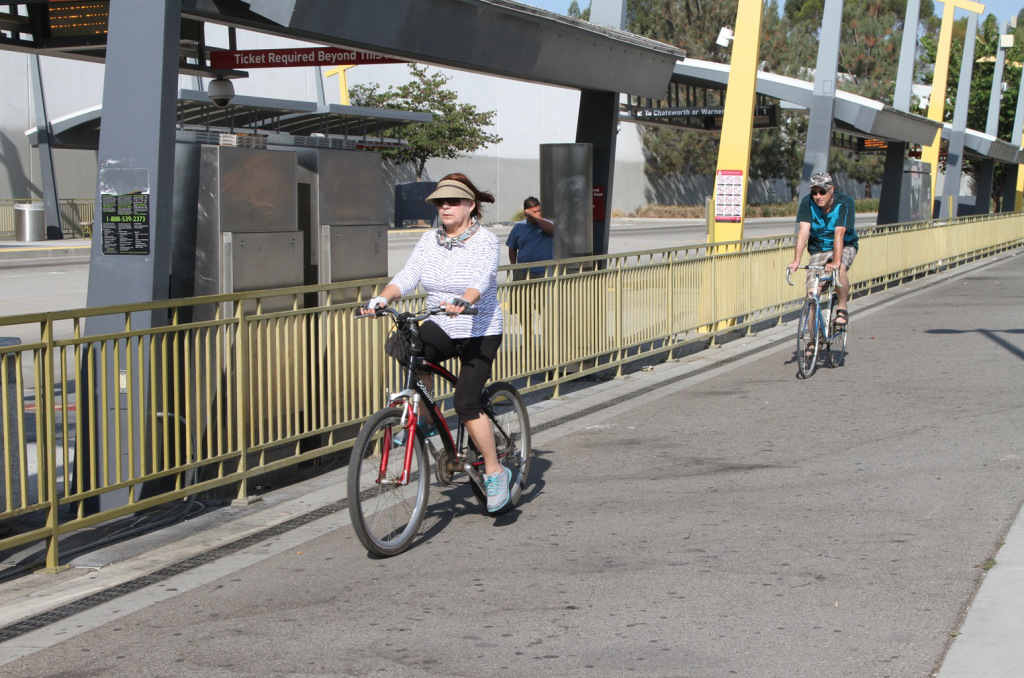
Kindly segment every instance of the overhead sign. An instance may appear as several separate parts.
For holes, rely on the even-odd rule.
[[[885,140],[873,138],[860,138],[858,141],[858,149],[860,152],[873,153],[877,153],[886,152],[888,149],[888,144]]]
[[[326,66],[403,63],[404,61],[350,49],[323,47],[311,48],[272,49],[260,50],[215,50],[210,52],[210,67],[219,70],[312,66]]]
[[[703,107],[649,108],[639,108],[633,109],[632,114],[636,119],[652,119],[686,117],[720,117],[724,115],[724,107],[704,106]],[[755,116],[771,116],[777,107],[773,106],[760,105],[755,107]]]

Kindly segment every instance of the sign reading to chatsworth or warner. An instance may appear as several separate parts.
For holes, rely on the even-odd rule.
[[[255,50],[215,50],[210,52],[210,67],[219,70],[311,66],[325,66],[404,63],[404,61],[350,49],[323,47],[313,48],[273,49]]]
[[[673,118],[682,117],[720,117],[724,115],[724,107],[714,106],[700,106],[696,107],[635,108],[631,111],[634,118],[641,119]],[[774,112],[775,106],[759,105],[755,109],[755,116],[770,116]]]

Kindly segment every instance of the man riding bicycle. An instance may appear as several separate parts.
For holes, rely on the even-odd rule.
[[[835,324],[841,327],[848,323],[847,305],[849,294],[848,270],[852,265],[858,250],[858,237],[855,227],[855,205],[852,197],[835,191],[830,173],[822,172],[811,176],[810,193],[800,203],[797,216],[799,226],[795,246],[795,259],[787,266],[791,272],[798,269],[805,247],[810,254],[809,266],[824,266],[826,275],[838,269],[839,285],[837,292],[838,308]],[[806,288],[811,292],[816,279],[816,272],[808,270]]]

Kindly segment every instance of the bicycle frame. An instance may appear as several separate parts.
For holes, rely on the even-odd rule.
[[[827,342],[831,339],[831,327],[829,322],[826,322],[822,309],[822,298],[830,299],[835,289],[837,274],[835,272],[829,276],[818,276],[816,279],[814,295],[808,295],[812,298],[815,305],[815,313],[818,332]]]
[[[413,353],[407,356],[403,366],[404,386],[402,390],[388,395],[387,406],[404,408],[400,426],[407,431],[405,443],[405,457],[402,476],[395,484],[405,485],[409,483],[416,436],[419,428],[420,406],[424,401],[431,405],[427,410],[446,450],[479,487],[483,487],[483,479],[478,467],[483,465],[483,459],[471,459],[461,453],[468,433],[463,422],[459,421],[456,438],[452,432],[434,395],[419,376],[424,373],[440,378],[452,386],[456,385],[457,377],[444,367]],[[383,446],[378,483],[386,482],[386,472],[391,451],[392,442],[388,439]],[[416,316],[401,316],[386,308],[384,313],[391,317],[398,327],[403,322],[417,323],[428,316],[430,312]]]
[[[420,413],[420,404],[425,401],[431,404],[428,410],[429,416],[436,428],[444,446],[454,455],[461,447],[465,433],[465,426],[459,425],[458,441],[455,440],[444,416],[433,394],[419,376],[424,372],[442,379],[451,385],[456,383],[457,377],[445,368],[420,357],[411,356],[403,368],[405,375],[405,384],[402,390],[388,396],[388,406],[403,408],[402,426],[409,432],[406,441],[406,461],[403,482],[408,482],[407,476],[412,460],[414,440],[419,427]],[[386,467],[386,456],[382,463],[382,469]]]
[[[836,289],[838,282],[838,271],[834,270],[832,274],[825,276],[820,274],[816,275],[812,291],[807,292],[807,298],[811,300],[815,308],[815,335],[819,334],[828,342],[832,337],[830,324],[825,322],[822,311],[822,296],[829,300]],[[808,266],[798,267],[805,269],[824,273],[824,266]],[[790,285],[794,285],[790,277],[790,273],[787,268],[787,281]]]

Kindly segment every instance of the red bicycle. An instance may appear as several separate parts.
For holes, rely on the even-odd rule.
[[[465,472],[474,494],[486,511],[487,499],[483,484],[483,461],[461,420],[453,434],[434,395],[417,375],[425,372],[454,386],[458,378],[446,369],[423,358],[418,324],[432,315],[446,313],[442,307],[430,308],[416,314],[400,312],[386,306],[359,318],[388,317],[395,323],[398,339],[405,347],[406,362],[403,366],[404,389],[388,396],[387,406],[373,414],[363,425],[353,447],[348,473],[348,508],[356,535],[368,551],[379,556],[393,556],[407,549],[415,538],[426,513],[429,494],[430,461],[427,449],[435,455],[435,475],[440,486],[452,483],[456,473]],[[527,481],[532,452],[528,412],[519,391],[507,382],[494,382],[483,388],[483,410],[492,422],[499,463],[511,469],[510,500],[502,512],[511,509],[520,498]],[[429,403],[429,419],[438,431],[439,450],[423,435],[424,426],[420,414],[420,403]],[[475,313],[477,309],[467,308],[464,313]]]

